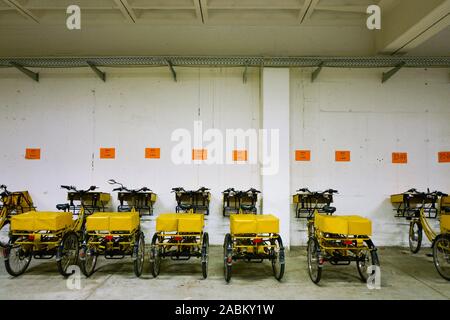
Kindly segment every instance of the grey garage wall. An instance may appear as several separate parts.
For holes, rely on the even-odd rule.
[[[372,219],[375,243],[379,245],[407,245],[408,226],[406,220],[395,218],[389,199],[390,194],[403,192],[410,188],[439,190],[450,193],[450,163],[438,163],[438,151],[450,151],[450,81],[447,69],[404,69],[386,83],[381,84],[381,70],[355,69],[349,70],[323,69],[316,81],[311,84],[311,70],[291,70],[291,153],[296,149],[311,150],[311,162],[296,162],[291,154],[291,192],[304,186],[314,190],[332,188],[338,189],[340,194],[335,197],[336,214],[359,214]],[[291,244],[305,244],[305,222],[292,217],[291,230]],[[335,163],[334,150],[351,150],[351,163]],[[408,163],[399,165],[391,163],[391,152],[408,152]]]

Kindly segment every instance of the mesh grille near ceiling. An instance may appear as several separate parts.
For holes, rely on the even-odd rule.
[[[168,60],[175,66],[257,66],[280,67],[313,67],[322,64],[327,67],[350,68],[372,68],[393,67],[403,62],[405,63],[404,67],[411,67],[415,68],[428,67],[450,67],[450,57],[418,57],[404,56],[400,57],[388,56],[364,57],[252,57],[214,57],[192,56],[148,56],[144,57],[90,57],[68,58],[0,58],[0,66],[5,67],[11,67],[11,62],[17,63],[25,67],[48,68],[63,68],[86,67],[88,61],[97,66],[115,66],[119,67],[134,66],[157,66],[168,65]]]

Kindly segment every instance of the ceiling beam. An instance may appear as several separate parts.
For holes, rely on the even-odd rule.
[[[301,10],[303,6],[295,5],[284,5],[275,3],[270,5],[265,4],[249,5],[228,5],[224,4],[212,5],[209,6],[208,9],[213,10]]]
[[[376,40],[377,52],[387,54],[404,54],[423,43],[446,28],[450,26],[450,0],[429,0],[425,1],[419,0],[399,0],[398,4],[395,9],[382,16],[382,29],[377,35]]]
[[[305,0],[303,7],[301,8],[299,16],[300,24],[309,19],[311,16],[316,7],[319,2],[319,0]]]
[[[26,18],[35,22],[35,23],[39,23],[39,20],[32,12],[21,5],[15,0],[3,0],[3,2],[10,6],[10,7],[14,9],[21,15]]]
[[[129,4],[127,0],[114,0],[117,5],[119,9],[122,13],[123,15],[129,22],[136,23],[137,19],[136,15],[133,9]]]

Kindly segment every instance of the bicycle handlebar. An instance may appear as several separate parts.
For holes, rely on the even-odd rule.
[[[79,193],[88,193],[88,192],[96,190],[99,187],[95,186],[90,186],[88,189],[84,190],[79,190],[74,186],[61,185],[61,188],[66,189],[69,191],[73,191]]]

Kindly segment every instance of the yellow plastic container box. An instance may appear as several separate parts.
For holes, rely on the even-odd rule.
[[[204,225],[204,219],[203,214],[178,214],[178,232],[181,233],[198,233],[202,232]]]
[[[354,215],[340,216],[330,216],[319,214],[315,214],[315,222],[316,228],[325,233],[337,234],[344,235],[363,235],[370,236],[372,233],[372,225],[371,220],[363,217]]]
[[[93,214],[86,219],[86,229],[89,231],[132,231],[138,228],[140,222],[139,218],[139,214],[136,212],[98,212]]]
[[[275,233],[279,233],[279,219],[275,216],[270,214],[266,214],[264,215],[257,215],[256,218],[257,226],[256,233],[260,234]]]
[[[230,228],[231,234],[253,234],[257,233],[257,225],[256,216],[253,214],[231,214],[230,217]]]
[[[159,232],[173,232],[178,230],[178,221],[177,214],[175,213],[161,213],[156,219],[156,231]]]
[[[11,221],[11,230],[14,231],[58,231],[66,228],[71,226],[73,222],[72,213],[68,212],[36,212],[32,211],[27,213],[12,216]]]

